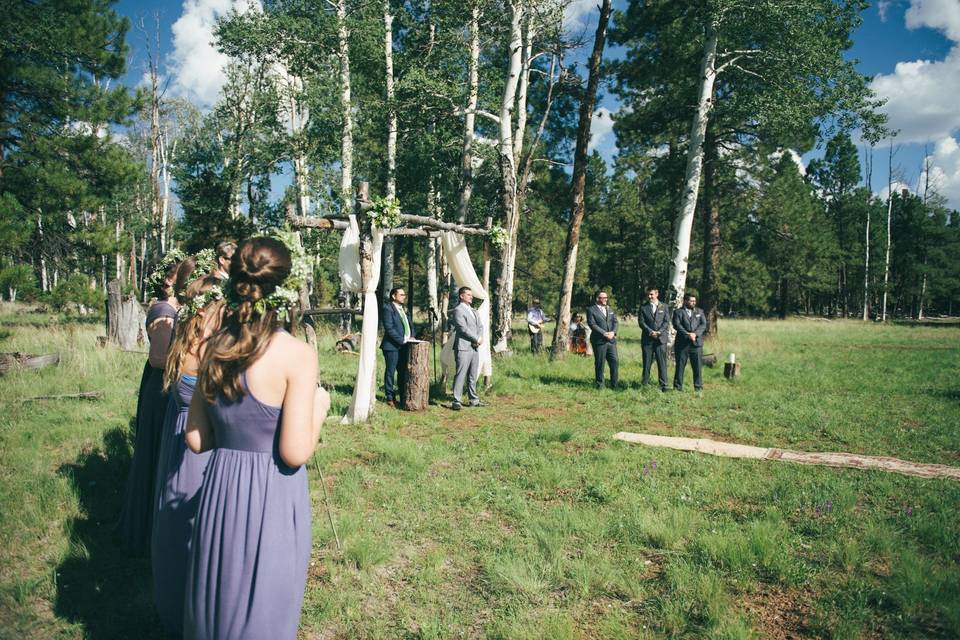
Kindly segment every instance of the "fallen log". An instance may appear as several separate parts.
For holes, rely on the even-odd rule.
[[[32,369],[38,369],[50,366],[58,366],[61,359],[60,353],[41,355],[26,354],[21,352],[6,352],[0,354],[0,375],[4,375],[13,368]]]

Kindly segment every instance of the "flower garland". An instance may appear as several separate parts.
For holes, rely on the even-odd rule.
[[[219,285],[215,285],[210,289],[191,298],[182,299],[177,315],[179,321],[184,322],[195,315],[211,302],[224,299],[223,288]],[[187,287],[197,280],[207,277],[215,270],[216,264],[215,250],[208,248],[200,251],[194,256],[195,266],[187,283]]]
[[[146,281],[152,287],[156,287],[162,285],[165,280],[167,270],[173,265],[181,261],[185,258],[185,254],[179,249],[175,248],[166,253],[155,267]]]
[[[270,295],[255,302],[253,306],[255,311],[262,315],[269,309],[276,310],[278,321],[286,322],[290,316],[291,309],[300,302],[300,290],[306,284],[311,271],[311,265],[297,232],[289,228],[273,229],[268,235],[284,244],[291,253],[291,271],[287,277]],[[223,285],[227,291],[228,306],[232,309],[239,308],[240,303],[232,286],[228,282]]]
[[[379,197],[374,199],[372,205],[366,212],[371,219],[374,225],[381,228],[394,228],[398,227],[402,224],[400,204],[398,198]]]

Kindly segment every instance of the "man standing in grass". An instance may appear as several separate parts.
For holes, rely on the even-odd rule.
[[[385,362],[384,391],[387,405],[396,409],[397,394],[402,399],[406,384],[409,349],[408,343],[412,338],[412,320],[407,316],[404,306],[406,299],[405,291],[401,288],[395,288],[390,291],[390,302],[383,306],[383,321],[384,333],[381,345]],[[399,376],[395,386],[394,379],[399,367]]]
[[[528,330],[530,334],[531,350],[532,354],[539,354],[542,349],[542,331],[543,325],[546,321],[546,316],[540,305],[540,299],[534,298],[532,302],[532,306],[528,309],[527,316]]]
[[[454,384],[452,410],[459,411],[462,405],[461,400],[465,383],[471,405],[474,407],[481,406],[476,386],[479,364],[479,348],[483,340],[484,331],[482,322],[478,313],[472,306],[473,297],[472,290],[468,287],[461,287],[458,292],[460,303],[450,313],[450,321],[454,334],[454,350],[456,369]]]
[[[650,374],[654,357],[657,362],[659,385],[662,392],[668,391],[667,380],[667,350],[669,319],[669,312],[666,306],[658,300],[659,292],[657,287],[651,286],[646,289],[648,303],[641,307],[638,320],[641,328],[642,364],[643,368],[642,385],[650,385]]]
[[[599,291],[596,297],[596,304],[587,309],[587,321],[591,330],[590,341],[594,352],[595,366],[595,385],[598,389],[603,387],[605,362],[610,366],[610,382],[611,388],[616,388],[618,381],[618,358],[616,340],[616,334],[618,327],[618,321],[614,312],[607,304],[608,296],[605,291]]]
[[[678,391],[682,391],[686,362],[690,360],[693,371],[694,388],[698,392],[702,391],[702,358],[703,336],[707,329],[706,317],[702,310],[696,306],[697,299],[695,294],[688,292],[684,295],[684,305],[673,313],[673,325],[677,333],[674,346],[675,365],[674,388]]]

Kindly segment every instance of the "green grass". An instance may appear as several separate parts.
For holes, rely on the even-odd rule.
[[[558,363],[530,355],[519,331],[513,359],[496,362],[493,388],[484,395],[489,407],[455,413],[438,404],[418,415],[380,407],[370,423],[353,427],[329,421],[317,457],[323,468],[344,549],[338,552],[324,510],[323,494],[312,464],[314,549],[301,626],[305,638],[578,638],[959,637],[960,626],[960,483],[871,472],[719,458],[627,444],[610,439],[620,430],[714,438],[757,445],[896,456],[908,460],[960,465],[960,329],[953,327],[863,325],[857,322],[795,321],[724,321],[721,339],[707,348],[722,357],[734,350],[743,366],[743,378],[733,384],[722,379],[722,367],[706,370],[703,398],[640,388],[639,333],[625,326],[620,347],[622,391],[591,389],[592,361],[572,356]],[[148,564],[124,559],[111,540],[130,452],[129,426],[143,356],[95,348],[96,325],[52,322],[40,329],[31,322],[3,322],[0,351],[63,352],[60,368],[10,374],[0,384],[0,638],[161,638],[151,601]],[[334,387],[333,411],[341,415],[349,402],[357,358],[333,353],[331,336],[321,335],[322,379]],[[26,396],[103,390],[101,403],[66,400],[22,403]]]

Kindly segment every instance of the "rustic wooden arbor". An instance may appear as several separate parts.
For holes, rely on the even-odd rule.
[[[489,238],[493,219],[488,218],[485,226],[449,223],[428,216],[400,213],[401,227],[382,229],[373,224],[367,212],[374,206],[369,196],[369,184],[361,181],[357,188],[353,215],[346,217],[315,217],[297,216],[288,210],[288,221],[292,227],[300,229],[341,230],[348,234],[356,234],[359,266],[359,282],[352,283],[351,288],[363,295],[363,313],[361,345],[357,376],[351,406],[341,422],[352,423],[365,421],[374,410],[376,383],[376,343],[379,311],[375,294],[379,278],[379,256],[383,238],[387,236],[398,236],[451,239],[445,232],[463,235],[484,236],[484,283],[489,281],[490,249]],[[344,245],[341,245],[341,263],[343,259]],[[425,357],[425,346],[418,356]],[[489,333],[489,313],[486,328]],[[418,394],[422,398],[422,383]],[[347,281],[342,271],[341,278]],[[419,391],[417,386],[412,391]]]

